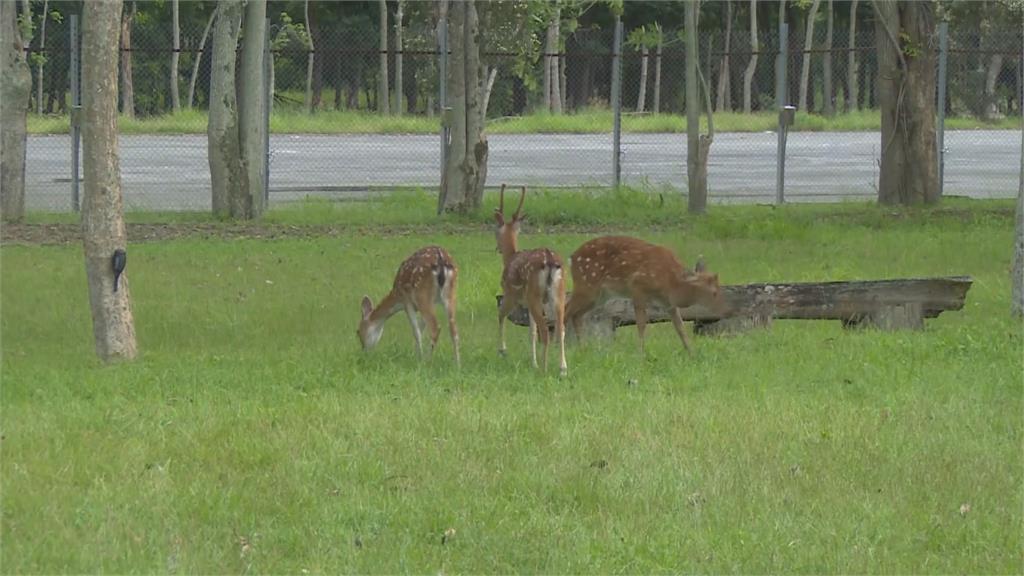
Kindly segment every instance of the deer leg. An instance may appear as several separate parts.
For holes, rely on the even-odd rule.
[[[646,302],[643,299],[634,297],[635,318],[638,331],[641,355],[643,354],[645,349],[644,344],[644,338],[647,320]]]
[[[531,323],[531,343],[533,351],[533,367],[538,368],[536,356],[536,341],[539,336],[544,347],[543,354],[543,359],[545,371],[547,367],[547,356],[549,336],[547,325],[540,296],[536,294],[532,294],[528,298]]]
[[[405,311],[410,323],[416,342],[417,350],[420,357],[422,358],[423,353],[421,329],[418,321],[415,308],[410,304],[405,305]]]
[[[499,311],[498,325],[499,327],[499,346],[498,351],[499,355],[504,356],[507,354],[505,335],[505,321],[507,317],[515,307],[515,299],[511,297],[508,291],[506,291],[503,298]]]
[[[438,324],[434,311],[435,299],[430,295],[425,295],[417,299],[417,305],[419,312],[425,323],[431,341],[430,345],[429,356],[432,356],[433,352],[436,347],[440,330]]]
[[[443,295],[442,302],[444,308],[447,316],[449,330],[454,350],[455,362],[457,367],[461,366],[460,354],[459,337],[456,321],[456,302],[454,280],[452,277],[450,285],[446,287],[446,291]]]
[[[557,289],[554,305],[555,311],[555,326],[556,338],[558,339],[560,348],[560,376],[567,376],[567,365],[565,355],[565,290],[564,281],[561,281]]]
[[[692,349],[685,331],[685,329],[681,315],[681,312],[679,308],[673,308],[672,313],[672,317],[673,325],[683,344],[686,351],[690,354],[692,354]]]
[[[573,292],[565,308],[565,316],[572,324],[576,337],[577,344],[582,341],[582,335],[583,327],[582,318],[584,314],[592,308],[595,301],[594,295],[583,291],[577,286],[576,291]]]

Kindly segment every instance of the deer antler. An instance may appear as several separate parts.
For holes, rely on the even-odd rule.
[[[506,187],[505,183],[501,185],[499,200],[499,206],[496,212],[503,215],[503,204],[504,192]]]
[[[521,189],[522,191],[521,196],[518,207],[517,207],[516,211],[513,216],[513,220],[520,220],[521,211],[525,198],[526,192],[526,188],[524,185]]]

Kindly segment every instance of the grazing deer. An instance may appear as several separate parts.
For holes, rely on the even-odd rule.
[[[517,247],[517,237],[523,217],[521,211],[526,192],[523,186],[519,204],[511,219],[506,220],[503,205],[505,185],[501,186],[499,209],[494,211],[498,227],[496,231],[497,248],[502,254],[504,266],[501,281],[503,296],[499,312],[499,354],[506,355],[504,323],[510,312],[518,305],[525,305],[529,311],[532,355],[532,365],[537,369],[537,338],[542,339],[544,368],[547,369],[549,334],[545,311],[546,305],[550,305],[554,312],[555,334],[560,346],[560,376],[567,375],[564,341],[565,281],[562,260],[558,254],[546,248],[519,251]]]
[[[604,236],[585,242],[571,257],[571,271],[574,287],[566,312],[580,340],[583,315],[600,301],[614,296],[631,298],[634,305],[641,350],[644,351],[644,335],[647,319],[646,307],[648,302],[659,302],[672,308],[673,325],[687,351],[691,352],[690,344],[684,330],[680,309],[699,303],[719,313],[726,313],[727,307],[719,286],[718,275],[707,272],[701,258],[693,271],[687,270],[668,248],[635,238],[619,236]]]
[[[385,296],[376,309],[368,295],[362,298],[362,316],[357,333],[364,350],[371,350],[381,338],[385,321],[398,312],[404,310],[411,324],[419,354],[423,357],[423,349],[420,323],[416,317],[417,311],[426,324],[431,340],[431,356],[437,343],[440,330],[434,312],[435,304],[440,303],[447,313],[449,329],[453,344],[456,364],[460,365],[459,338],[455,317],[456,309],[456,287],[458,272],[456,264],[447,251],[437,246],[428,246],[418,250],[402,263],[397,272],[391,292]]]

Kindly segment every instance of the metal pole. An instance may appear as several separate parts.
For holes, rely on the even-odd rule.
[[[79,175],[79,162],[81,138],[80,119],[81,107],[80,72],[79,68],[80,60],[80,53],[78,18],[78,14],[71,14],[70,19],[70,81],[71,103],[70,123],[71,129],[71,197],[72,211],[80,212]]]
[[[939,198],[943,197],[944,181],[944,157],[945,153],[944,142],[944,131],[947,90],[947,66],[948,44],[948,22],[940,22],[939,27],[938,82],[938,100],[937,133],[938,171]]]
[[[269,169],[270,161],[270,115],[273,102],[272,88],[270,81],[272,62],[271,46],[270,42],[271,36],[270,32],[271,22],[270,18],[265,18],[265,48],[263,74],[264,98],[263,106],[264,134],[264,156],[263,175],[265,208],[269,207],[270,173]]]
[[[623,24],[620,17],[616,16],[614,32],[612,60],[612,72],[611,101],[613,112],[613,156],[612,160],[613,174],[613,187],[618,188],[621,184],[621,66],[622,44]]]
[[[787,72],[788,50],[788,24],[780,21],[779,30],[779,54],[777,62],[776,87],[776,97],[779,116],[777,131],[778,140],[777,147],[777,171],[776,194],[776,204],[782,204],[784,200],[784,182],[786,129],[784,115],[784,109],[787,103],[787,91],[788,85]]]

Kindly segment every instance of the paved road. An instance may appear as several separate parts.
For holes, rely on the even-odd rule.
[[[280,202],[312,195],[339,197],[363,195],[368,187],[404,185],[435,186],[438,179],[439,137],[430,135],[276,135],[271,138],[271,201]],[[209,209],[209,185],[205,135],[178,136],[121,136],[121,166],[126,203],[129,209]],[[611,181],[611,139],[609,134],[586,135],[556,134],[552,135],[492,135],[488,179],[490,185],[504,182],[551,186],[608,185]],[[880,137],[875,133],[791,133],[787,144],[787,199],[794,201],[831,201],[874,197]],[[1015,196],[1018,184],[1021,134],[1015,131],[950,131],[946,133],[946,193],[982,198]],[[725,133],[716,135],[709,165],[710,194],[713,202],[768,202],[775,196],[776,136],[772,133]],[[625,134],[623,138],[623,181],[637,185],[685,187],[685,134]],[[29,138],[27,165],[27,202],[31,209],[67,210],[70,206],[70,141],[68,136],[41,136]]]

